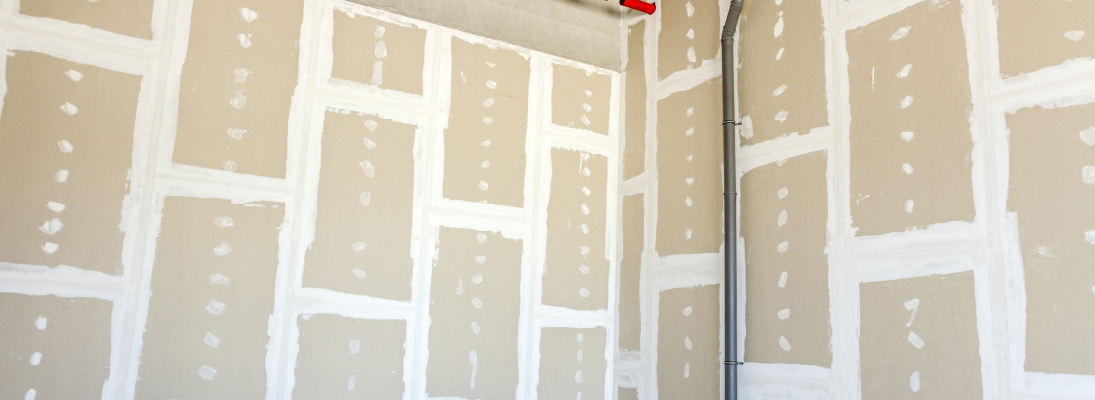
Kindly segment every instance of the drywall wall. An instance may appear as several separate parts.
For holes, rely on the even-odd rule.
[[[1090,398],[1095,388],[1090,341],[1081,333],[1092,329],[1095,282],[1082,260],[1090,260],[1095,227],[1085,211],[1095,183],[1095,121],[1091,118],[1095,87],[1089,3],[1080,1],[930,0],[746,0],[737,36],[738,162],[739,221],[738,324],[741,398]],[[617,354],[618,398],[676,398],[699,385],[675,370],[683,328],[675,302],[700,288],[722,283],[723,250],[716,234],[710,246],[679,248],[681,224],[714,223],[715,234],[724,231],[717,185],[712,188],[712,208],[699,218],[678,213],[688,191],[679,161],[664,150],[688,146],[691,116],[673,103],[707,90],[699,106],[711,106],[712,138],[702,147],[713,152],[722,145],[717,126],[721,67],[715,38],[699,32],[717,32],[714,15],[725,15],[731,1],[692,2],[662,2],[654,15],[625,14],[620,36],[626,81],[645,75],[646,99],[625,88],[623,115],[646,115],[643,162],[628,160],[620,189],[622,196],[645,196],[640,306],[640,349]],[[724,328],[720,317],[690,328],[718,336]],[[719,159],[690,173],[721,178]],[[628,120],[625,158],[639,144]],[[639,228],[623,228],[625,246]]]
[[[619,251],[620,75],[616,72],[340,0],[256,1],[125,0],[82,3],[47,2],[51,8],[0,0],[1,85],[0,144],[6,189],[0,197],[0,398],[189,398],[530,398],[556,390],[591,398],[615,398]],[[633,281],[631,296],[645,296]]]

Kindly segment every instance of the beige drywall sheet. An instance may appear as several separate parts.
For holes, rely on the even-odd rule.
[[[39,296],[5,293],[0,295],[0,345],[0,399],[57,399],[100,398],[110,370],[112,302],[98,299]]]
[[[46,0],[19,0],[18,5],[20,14],[36,17],[49,18],[87,26],[123,35],[149,40],[153,39],[152,24],[154,0],[118,0],[98,1]]]
[[[551,95],[552,123],[556,125],[592,131],[599,134],[608,135],[609,126],[612,79],[609,75],[595,72],[592,67],[578,68],[574,66],[552,63],[552,76],[553,82]]]
[[[530,63],[526,57],[511,50],[492,48],[482,44],[474,44],[454,36],[451,41],[452,63],[450,110],[448,125],[444,135],[444,178],[442,194],[447,199],[520,207],[524,206],[524,186],[526,155],[525,142],[528,129],[528,101],[530,74]]]
[[[995,0],[997,19],[1001,75],[1006,78],[1061,64],[1072,59],[1090,59],[1095,57],[1095,17],[1095,2],[1067,0]]]
[[[638,390],[635,388],[629,388],[619,387],[617,395],[618,400],[639,400],[638,394]]]
[[[566,399],[603,400],[605,392],[605,376],[607,367],[606,352],[606,329],[602,327],[583,329],[546,327],[541,330],[539,380],[537,391],[538,399]]]
[[[620,264],[619,303],[618,309],[619,317],[619,348],[623,351],[638,351],[640,347],[641,319],[641,311],[640,302],[643,289],[641,285],[642,256],[644,249],[645,238],[644,215],[645,210],[643,193],[624,197],[623,203],[622,236],[623,249]]]
[[[0,261],[54,267],[65,265],[114,275],[122,273],[122,207],[128,194],[138,95],[142,77],[75,63],[34,52],[12,51],[7,54],[6,77],[7,90],[0,119],[0,178],[0,242]]]
[[[594,310],[607,309],[610,288],[609,262],[605,248],[606,241],[608,162],[605,156],[554,147],[551,152],[551,178],[550,197],[547,207],[547,246],[542,284],[543,292],[542,304],[580,310]]]
[[[325,113],[321,144],[321,164],[318,187],[315,238],[305,257],[303,286],[325,288],[341,292],[404,301],[410,301],[413,264],[411,255],[416,127],[365,114],[332,109]]]
[[[721,354],[720,345],[720,285],[706,285],[667,290],[660,293],[658,317],[657,350],[657,383],[659,395],[666,398],[715,399],[720,395]]]
[[[1007,211],[1017,213],[1026,287],[1026,371],[1095,376],[1095,342],[1091,341],[1095,326],[1095,269],[1091,268],[1095,255],[1095,215],[1089,211],[1095,202],[1095,105],[1089,104],[1058,109],[1026,108],[1006,116],[1007,127],[1010,132],[1010,186]]]
[[[335,9],[333,17],[333,63],[331,77],[365,84],[391,90],[419,95],[423,95],[423,68],[425,53],[426,30],[413,27],[405,27],[341,9]]]
[[[294,398],[303,399],[402,399],[404,394],[403,369],[407,324],[405,320],[365,320],[332,315],[300,315],[297,322],[301,333],[298,340],[300,348],[296,359]]]
[[[657,61],[658,79],[663,80],[675,72],[698,67],[705,61],[715,59],[720,49],[721,37],[719,0],[667,0],[657,3],[658,10],[661,14],[660,30],[657,45],[658,52]]]
[[[645,166],[648,94],[646,70],[645,43],[646,20],[641,20],[628,27],[627,46],[627,63],[624,68],[625,102],[623,167],[624,173],[623,179],[626,180],[638,175],[645,171]]]
[[[820,0],[809,0],[795,2],[753,1],[744,7],[740,27],[742,45],[738,57],[740,68],[738,87],[741,119],[743,123],[741,145],[749,145],[796,133],[803,136],[812,129],[828,125],[828,110],[826,94],[824,23]]]
[[[864,399],[982,399],[981,370],[974,293],[974,272],[963,273],[904,279],[884,282],[863,283],[860,287],[860,344],[862,395]]]
[[[290,107],[298,76],[298,61],[304,0],[277,1],[269,0],[195,0],[192,8],[190,38],[182,68],[176,134],[173,159],[175,163],[274,178],[285,178]]]
[[[518,332],[521,307],[521,281],[522,245],[520,240],[508,239],[497,233],[440,227],[437,258],[432,270],[429,312],[430,317],[426,374],[426,394],[431,397],[453,397],[483,399],[511,399],[516,396],[519,375],[518,356]]]
[[[136,388],[136,399],[195,398],[262,398],[266,392],[267,377],[265,361],[269,340],[267,328],[273,311],[275,278],[278,261],[278,237],[284,211],[283,204],[266,202],[234,204],[229,200],[168,197],[163,200],[162,221],[157,241],[151,279],[150,295]]]
[[[813,152],[749,170],[741,179],[742,207],[741,223],[746,265],[746,312],[745,361],[778,364],[805,364],[829,368],[832,364],[827,245],[828,196],[826,179],[827,161],[826,152]]]
[[[955,0],[945,0],[937,2],[920,2],[902,11],[847,33],[851,117],[850,132],[851,213],[858,236],[869,236],[925,228],[933,224],[955,221],[972,221],[974,217],[971,153],[973,146],[970,130],[971,99],[966,48],[961,17],[961,5]]]
[[[686,91],[675,93],[658,102],[657,146],[658,208],[656,252],[661,256],[685,254],[718,253],[723,242],[722,223],[722,194],[721,79],[715,78]]]

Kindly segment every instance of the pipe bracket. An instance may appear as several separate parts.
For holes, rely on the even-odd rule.
[[[730,361],[724,361],[723,364],[726,365],[742,365],[746,364],[744,362]]]
[[[722,123],[723,125],[730,124],[737,126],[743,125],[742,124],[741,122],[737,122],[733,120],[729,120],[727,121],[723,121]]]

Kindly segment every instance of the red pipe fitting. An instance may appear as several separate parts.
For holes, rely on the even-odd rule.
[[[651,3],[647,3],[640,0],[620,0],[620,5],[626,7],[634,9],[649,15],[654,13],[656,9],[656,5]]]

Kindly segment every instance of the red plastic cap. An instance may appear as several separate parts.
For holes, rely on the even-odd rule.
[[[626,7],[634,9],[647,14],[653,14],[656,9],[656,5],[638,0],[620,0],[620,5]]]

